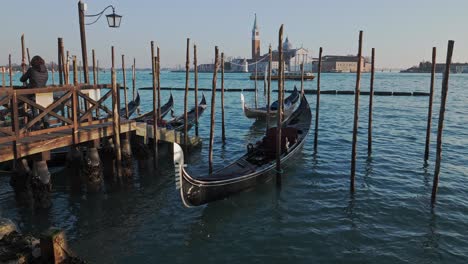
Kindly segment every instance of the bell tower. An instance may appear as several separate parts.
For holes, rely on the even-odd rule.
[[[257,18],[255,13],[255,18],[253,27],[252,32],[252,59],[256,60],[257,59],[260,57],[260,38],[259,29],[257,23]]]

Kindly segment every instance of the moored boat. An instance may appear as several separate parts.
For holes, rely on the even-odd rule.
[[[183,131],[185,122],[184,121],[184,116],[183,114],[177,117],[176,117],[171,120],[167,121],[165,125],[168,129],[173,129],[177,131]],[[190,130],[195,124],[196,118],[196,114],[195,107],[194,107],[187,113],[188,125],[188,130]],[[202,98],[198,105],[198,119],[202,115],[207,106],[206,101],[204,94],[202,94]]]
[[[176,179],[184,205],[188,207],[201,205],[226,198],[230,196],[251,188],[260,183],[268,181],[275,175],[276,157],[276,126],[269,129],[263,139],[255,144],[249,144],[247,147],[247,153],[234,162],[210,175],[202,176],[193,176],[185,169],[183,158],[183,152],[179,145],[174,144],[174,160],[176,171]],[[309,132],[312,119],[311,111],[305,96],[302,95],[300,105],[288,119],[282,124],[281,163],[283,164],[300,152],[305,143],[305,140]]]
[[[264,119],[268,118],[268,111],[267,107],[251,108],[246,105],[245,100],[243,94],[241,94],[241,101],[244,114],[247,118]],[[290,116],[294,110],[296,104],[300,97],[300,93],[295,86],[293,92],[285,99],[284,104],[284,114],[285,118]],[[277,113],[276,109],[277,109],[278,102],[276,101],[270,105],[270,111],[269,118],[275,118]]]
[[[168,114],[170,110],[172,110],[174,103],[173,97],[171,92],[170,97],[166,103],[162,106],[161,107],[161,115],[160,113],[161,118],[162,118]],[[135,118],[134,120],[138,122],[147,122],[151,120],[152,122],[153,118],[153,110]]]

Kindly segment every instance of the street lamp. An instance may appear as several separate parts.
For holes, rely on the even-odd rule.
[[[84,13],[87,7],[85,3],[80,0],[78,3],[79,20],[80,28],[81,43],[82,51],[82,56],[84,71],[85,83],[89,83],[88,65],[87,54],[86,39],[85,28],[85,17],[97,17],[93,22],[86,24],[87,25],[91,25],[97,22],[108,8],[112,8],[112,14],[105,15],[108,22],[108,26],[112,28],[116,28],[120,27],[120,24],[122,16],[115,13],[115,8],[111,5],[104,8],[100,13],[93,15],[85,15]]]

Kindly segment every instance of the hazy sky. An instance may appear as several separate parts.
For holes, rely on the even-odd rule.
[[[166,66],[184,65],[186,38],[197,44],[200,64],[213,61],[215,44],[228,56],[251,57],[251,31],[255,12],[257,13],[260,30],[262,53],[266,52],[269,43],[277,47],[279,25],[284,24],[285,32],[294,46],[308,48],[316,57],[320,46],[324,47],[324,54],[357,54],[358,30],[364,30],[364,54],[369,56],[371,47],[376,47],[376,67],[409,67],[424,59],[430,60],[432,46],[438,47],[438,61],[444,61],[448,39],[455,40],[454,61],[468,62],[468,0],[462,0],[316,0],[229,0],[175,0],[165,1],[143,0],[94,0],[88,0],[87,14],[95,14],[111,3],[116,7],[116,13],[123,15],[122,23],[119,29],[108,28],[105,16],[96,24],[87,27],[88,53],[94,48],[102,66],[110,66],[110,46],[115,45],[119,66],[121,54],[125,54],[129,65],[131,58],[136,57],[138,68],[151,66],[150,41],[154,40],[161,50],[161,63]],[[21,52],[20,37],[23,32],[32,55],[40,54],[48,61],[57,59],[57,38],[63,36],[66,50],[81,56],[77,4],[77,0],[2,0],[0,11],[2,37],[0,43],[0,64],[6,64],[10,52],[14,62],[20,62]]]

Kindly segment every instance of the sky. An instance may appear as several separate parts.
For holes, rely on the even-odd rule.
[[[324,55],[340,55],[357,54],[359,30],[364,30],[363,53],[368,57],[372,48],[376,48],[376,68],[404,68],[416,65],[423,60],[431,60],[432,47],[438,48],[438,62],[444,62],[448,39],[456,40],[453,61],[468,62],[468,0],[304,0],[216,0],[161,0],[87,0],[87,14],[96,14],[110,4],[115,6],[116,13],[123,16],[120,29],[109,28],[104,16],[95,24],[86,27],[86,32],[89,62],[94,48],[101,67],[109,67],[111,63],[111,46],[115,46],[117,65],[121,63],[121,55],[125,54],[127,66],[134,57],[139,68],[151,66],[150,41],[154,41],[161,49],[161,63],[163,67],[172,67],[185,64],[186,38],[190,38],[192,44],[197,44],[199,64],[213,62],[215,45],[227,56],[251,58],[251,33],[255,12],[260,26],[261,52],[266,53],[270,43],[275,49],[278,44],[278,32],[280,25],[284,23],[284,32],[295,47],[303,47],[309,49],[314,57],[318,56],[319,47],[323,47]],[[57,37],[63,37],[66,50],[81,58],[81,52],[77,5],[77,0],[2,0],[0,15],[2,23],[0,47],[0,65],[8,64],[8,54],[12,54],[12,62],[21,62],[21,33],[25,34],[26,46],[30,49],[31,56],[40,55],[48,62],[57,60]]]

